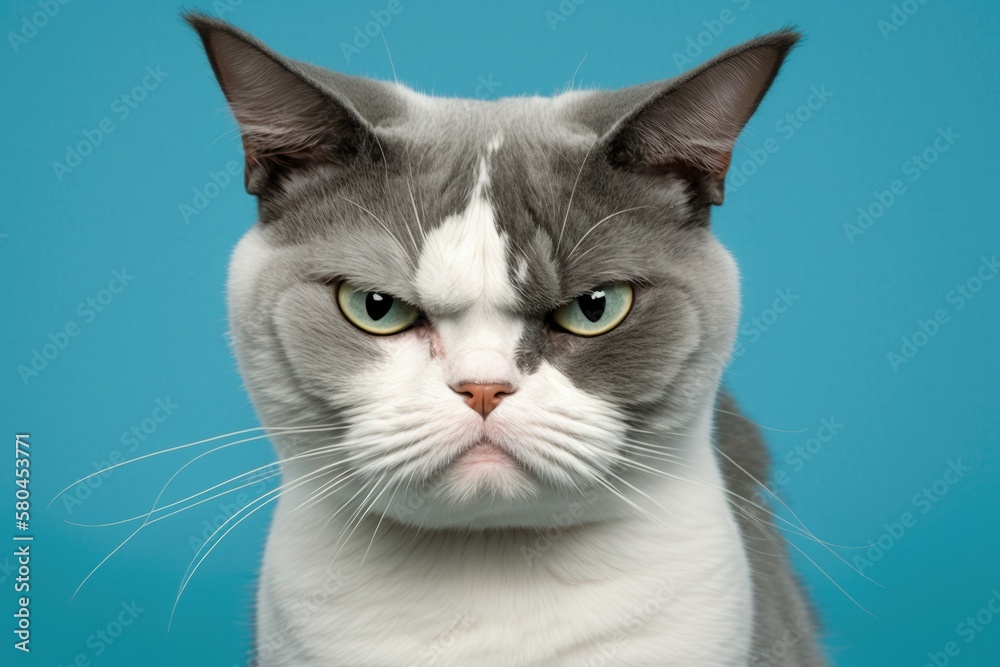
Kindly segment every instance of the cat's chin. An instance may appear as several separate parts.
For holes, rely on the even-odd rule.
[[[483,439],[467,448],[452,460],[441,476],[436,488],[436,495],[456,503],[469,503],[484,499],[489,501],[506,500],[511,501],[528,498],[536,494],[537,488],[534,481],[517,460],[504,447]]]

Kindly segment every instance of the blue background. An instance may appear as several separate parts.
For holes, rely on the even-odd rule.
[[[981,261],[1000,252],[996,203],[997,111],[1000,107],[1000,9],[995,2],[871,2],[806,3],[716,0],[694,3],[526,2],[436,4],[403,0],[384,31],[400,80],[426,92],[487,98],[562,90],[576,74],[576,85],[613,87],[664,78],[761,32],[795,22],[807,35],[745,133],[734,159],[726,205],[715,212],[715,228],[742,265],[745,299],[741,348],[725,379],[750,416],[764,426],[775,455],[775,485],[814,534],[834,544],[876,547],[840,549],[874,584],[809,540],[797,539],[796,563],[825,621],[827,651],[837,665],[923,665],[953,641],[953,666],[996,665],[1000,654],[1000,617],[972,631],[964,619],[986,607],[1000,583],[997,467],[1000,282]],[[226,343],[223,284],[229,252],[254,219],[254,202],[243,190],[241,173],[209,194],[197,216],[180,212],[233,160],[241,166],[239,138],[195,36],[180,22],[175,2],[68,2],[34,32],[44,2],[7,1],[2,53],[5,200],[0,253],[5,290],[3,438],[30,431],[33,450],[33,652],[27,657],[11,649],[12,548],[0,551],[3,664],[236,665],[249,646],[254,581],[267,528],[267,510],[244,522],[211,554],[185,593],[168,635],[167,624],[178,586],[206,524],[224,520],[250,498],[220,498],[148,527],[103,567],[71,602],[70,595],[87,574],[133,526],[86,528],[68,524],[109,522],[146,511],[164,481],[200,447],[121,468],[43,509],[59,489],[118,456],[133,457],[256,424]],[[381,37],[347,57],[342,48],[388,1],[283,3],[229,2],[194,4],[246,28],[283,53],[352,74],[393,77]],[[235,446],[194,464],[171,488],[174,499],[272,460],[266,440]],[[70,323],[79,328],[38,374],[23,378],[18,370]],[[943,322],[903,364],[889,360],[941,309]],[[68,174],[53,169],[87,134],[101,140]],[[130,109],[119,98],[143,83],[148,66],[166,74]],[[122,268],[132,278],[118,294],[101,292]],[[848,234],[863,208],[873,219],[863,234]],[[129,626],[116,627],[124,606],[140,607]],[[950,463],[968,470],[945,482]],[[779,290],[791,305],[772,312]],[[967,284],[974,297],[956,297],[955,286]],[[86,300],[111,297],[98,313]],[[93,133],[108,118],[113,131]],[[927,151],[925,167],[911,160]]]

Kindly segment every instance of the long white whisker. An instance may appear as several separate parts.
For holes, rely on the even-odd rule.
[[[270,431],[281,431],[305,428],[314,429],[333,430],[347,427],[340,424],[308,426],[274,426],[268,427],[260,426],[241,430],[177,446],[143,455],[136,458],[120,462],[94,472],[68,485],[57,493],[47,506],[48,509],[62,495],[76,486],[94,477],[111,471],[120,467],[138,462],[152,457],[170,453],[225,438],[263,430]],[[240,442],[251,442],[251,438]],[[261,438],[268,437],[265,433]]]
[[[405,255],[408,251],[393,233],[382,219],[369,209],[358,203],[342,195],[338,195],[342,199],[355,206],[372,217],[375,221],[379,223],[393,241]],[[418,250],[414,239],[414,249]],[[407,228],[408,234],[409,232],[409,228]],[[413,240],[411,234],[411,240]]]
[[[144,522],[129,535],[91,570],[77,587],[72,595],[71,600],[75,598],[81,589],[98,570],[140,532],[149,522],[152,515],[156,510],[160,499],[172,481],[185,469],[197,460],[213,452],[251,440],[256,440],[269,436],[265,435],[259,436],[221,445],[199,455],[179,468],[173,474],[162,488],[154,501],[153,506]],[[313,431],[296,431],[294,434]]]
[[[580,238],[567,256],[570,260],[582,242],[599,226],[605,222],[612,219],[617,216],[625,213],[646,208],[652,208],[648,206],[640,206],[621,210],[607,216],[596,223],[583,235]]]
[[[720,413],[741,418],[745,421],[752,423],[759,428],[770,431],[794,434],[805,432],[809,430],[806,428],[791,430],[767,426],[761,424],[739,413],[725,410],[717,407],[713,409]]]
[[[172,624],[172,620],[184,591],[201,565],[219,543],[234,529],[246,519],[284,494],[306,483],[310,480],[324,473],[337,463],[325,466],[284,484],[273,490],[263,494],[224,522],[208,539],[195,555],[192,561],[193,567],[189,567],[188,571],[182,579],[182,583],[174,603],[168,622],[168,632]],[[236,518],[237,520],[215,541],[215,536]],[[255,503],[259,503],[255,508],[250,507]],[[263,501],[266,496],[270,497]],[[204,555],[200,554],[204,551]]]
[[[97,524],[87,524],[65,521],[71,525],[96,528],[119,525],[148,517],[155,511],[162,511],[194,499],[240,479],[252,476],[260,472],[297,459],[325,456],[345,447],[341,442],[309,450],[298,454],[273,461],[220,482],[208,488],[166,505],[159,506],[155,510],[117,521]],[[226,495],[240,489],[281,475],[280,471],[274,471],[266,476],[254,479],[249,482],[236,487],[227,489],[210,497],[165,515],[161,515],[148,523],[153,523],[179,513],[210,500]]]
[[[556,248],[556,252],[558,253],[565,230],[575,193],[585,165],[596,144],[596,141],[588,150],[580,166],[572,188],[565,212],[564,218],[557,241]]]

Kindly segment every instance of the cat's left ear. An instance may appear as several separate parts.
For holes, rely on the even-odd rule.
[[[709,203],[719,205],[724,199],[724,181],[738,136],[758,106],[777,74],[785,58],[800,36],[796,32],[782,31],[763,36],[727,51],[697,68],[666,82],[625,89],[627,104],[632,107],[603,136],[608,158],[614,165],[655,176],[670,176],[682,178],[696,185]]]

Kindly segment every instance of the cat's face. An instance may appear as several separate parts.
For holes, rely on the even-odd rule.
[[[490,103],[430,98],[393,85],[356,79],[285,61],[231,28],[206,19],[194,19],[245,136],[248,189],[260,198],[260,220],[238,245],[230,269],[229,297],[234,343],[246,383],[265,426],[336,425],[335,430],[275,438],[295,475],[337,461],[313,486],[356,497],[355,506],[413,524],[440,526],[549,525],[553,500],[587,497],[598,512],[600,496],[630,479],[634,448],[666,443],[705,422],[733,341],[739,308],[736,264],[708,230],[708,206],[721,202],[722,182],[735,136],[753,110],[795,38],[784,33],[723,57],[686,80],[603,93],[572,92],[553,98],[520,98]],[[330,458],[312,459],[299,454],[333,445]]]

